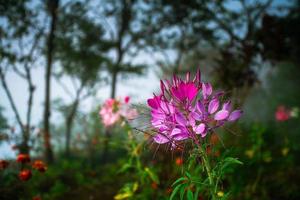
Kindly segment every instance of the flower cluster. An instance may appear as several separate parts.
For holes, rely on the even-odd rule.
[[[30,156],[27,154],[22,154],[22,153],[17,156],[16,162],[21,164],[21,169],[19,172],[18,176],[21,181],[27,181],[31,179],[32,175],[31,168],[33,169],[38,170],[38,171],[43,173],[44,172],[47,170],[47,167],[43,161],[39,160],[35,160],[32,164],[30,163],[31,161]],[[9,164],[9,162],[4,160],[0,160],[0,169],[3,170],[7,168]],[[30,165],[32,167],[30,168]]]
[[[133,119],[137,116],[137,112],[136,109],[133,109],[129,107],[129,103],[130,99],[128,96],[123,99],[124,100],[118,99],[110,99],[106,100],[104,104],[100,110],[99,114],[105,127],[109,127],[115,124],[122,119],[128,120],[132,120]]]
[[[224,92],[214,92],[210,83],[201,82],[201,75],[199,69],[194,79],[192,80],[189,72],[186,75],[185,81],[174,75],[172,80],[161,81],[160,85],[161,87],[161,93],[147,100],[151,110],[151,123],[157,133],[153,138],[155,142],[160,144],[169,143],[174,145],[176,141],[180,141],[188,139],[193,139],[197,138],[197,135],[204,137],[212,130],[223,125],[227,122],[234,121],[240,118],[242,111],[240,110],[232,110],[232,106],[230,101],[225,101],[222,105],[221,100],[224,96]]]
[[[290,118],[294,118],[298,117],[299,113],[299,109],[296,107],[295,107],[291,109],[289,109],[282,105],[280,105],[279,107],[278,105],[275,115],[275,117],[277,121],[281,122],[289,120]]]

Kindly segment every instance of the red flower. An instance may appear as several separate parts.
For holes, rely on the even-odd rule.
[[[19,175],[19,179],[23,181],[27,181],[31,178],[32,174],[30,170],[26,169],[25,169],[21,171],[20,171]]]
[[[155,190],[159,187],[158,186],[156,182],[152,182],[151,187],[153,187],[151,188]]]
[[[41,172],[45,172],[47,169],[47,168],[44,162],[40,160],[37,160],[33,163],[32,167],[37,170]]]
[[[36,196],[31,199],[33,200],[42,200],[41,197],[37,196]]]
[[[278,106],[276,113],[275,112],[275,117],[277,121],[287,121],[290,117],[290,111],[283,106]]]
[[[22,163],[26,163],[30,162],[30,158],[28,154],[19,154],[17,157],[17,162]]]
[[[3,170],[7,168],[9,164],[10,163],[5,160],[0,160],[0,170]]]
[[[175,159],[177,160],[175,162],[177,166],[181,166],[183,163],[183,159],[179,157]]]

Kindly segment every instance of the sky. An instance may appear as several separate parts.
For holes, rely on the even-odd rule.
[[[142,62],[147,63],[149,67],[145,75],[140,77],[136,76],[132,76],[127,79],[118,79],[120,80],[117,85],[117,89],[116,96],[119,97],[130,96],[133,103],[145,103],[147,98],[149,98],[159,87],[159,79],[157,75],[157,68],[155,67],[154,60],[157,59],[145,54],[141,53],[137,58],[135,62]],[[23,122],[26,114],[28,94],[27,90],[27,86],[23,79],[13,73],[9,73],[6,80],[10,89],[17,108],[19,111]],[[39,67],[33,71],[32,75],[34,84],[36,88],[32,113],[32,124],[35,125],[41,122],[43,116],[44,86],[45,88],[44,73],[45,75],[44,67]],[[96,106],[100,105],[105,99],[109,98],[110,92],[110,85],[99,88],[96,97],[91,97],[82,102],[80,108],[86,111],[90,110]],[[15,116],[11,108],[7,97],[2,87],[0,87],[0,105],[5,108],[4,115],[8,119],[10,124],[16,124]],[[70,102],[70,98],[56,81],[53,77],[52,79],[51,99],[61,98],[66,102]],[[0,145],[0,159],[12,157],[16,154],[11,149],[11,144],[4,143]],[[53,113],[51,117],[52,122],[56,120],[59,113]],[[71,88],[72,86],[66,77],[63,81],[66,83],[67,87]],[[96,98],[98,102],[95,102]]]

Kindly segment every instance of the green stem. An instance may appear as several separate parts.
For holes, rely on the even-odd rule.
[[[212,173],[211,168],[208,157],[205,150],[202,146],[201,144],[199,148],[200,152],[203,162],[206,172],[208,176],[210,187],[210,189],[212,200],[216,200],[217,199],[216,194],[216,192],[217,188],[215,188],[215,184],[214,177]]]

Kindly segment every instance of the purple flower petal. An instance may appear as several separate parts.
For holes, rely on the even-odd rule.
[[[187,72],[186,75],[186,82],[189,82],[190,80],[190,72]]]
[[[233,111],[230,115],[228,119],[228,121],[234,121],[240,118],[242,114],[242,111],[240,110],[237,110]]]
[[[198,89],[197,88],[193,83],[190,83],[186,85],[186,94],[187,98],[191,101],[196,97],[198,93]]]
[[[195,133],[197,134],[201,134],[205,131],[205,127],[206,127],[204,123],[202,123],[200,124],[194,128]]]
[[[193,118],[195,120],[200,121],[202,119],[202,115],[196,112],[191,112],[191,116],[190,114],[191,118]]]
[[[219,107],[219,103],[218,99],[214,99],[211,101],[210,102],[208,106],[208,112],[211,114],[215,113]]]
[[[161,80],[160,83],[161,91],[163,95],[164,95],[166,87],[165,86],[164,82]]]
[[[152,108],[155,109],[157,109],[158,108],[160,103],[161,103],[161,100],[159,96],[155,96],[152,98],[147,100],[148,105]]]
[[[224,120],[229,116],[229,112],[226,110],[221,110],[219,111],[215,114],[214,119],[218,121],[220,120]]]
[[[212,87],[210,83],[203,83],[202,86],[202,91],[204,99],[205,99],[210,95],[212,94]]]
[[[201,114],[202,115],[206,114],[205,113],[205,108],[202,102],[200,100],[198,101],[196,106],[198,110]]]
[[[150,107],[156,109],[157,107],[157,105],[154,99],[148,99],[147,102]]]
[[[202,134],[201,132],[201,137],[204,138],[207,134],[207,130],[205,130]]]
[[[164,144],[170,141],[169,140],[165,135],[164,135],[159,133],[157,134],[153,137],[153,138],[156,143],[160,144]]]
[[[174,136],[182,133],[182,131],[178,128],[174,128],[171,132],[171,134],[169,135]]]
[[[199,68],[196,73],[196,75],[193,81],[194,82],[201,82],[201,72]]]
[[[175,114],[175,118],[176,122],[182,126],[186,126],[187,125],[187,121],[183,115],[182,114],[178,112],[178,113]]]
[[[223,104],[223,108],[221,109],[229,111],[231,110],[231,101],[228,101]]]
[[[189,135],[185,133],[180,133],[182,134],[178,134],[173,137],[174,140],[178,141],[185,140],[189,138]]]

